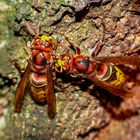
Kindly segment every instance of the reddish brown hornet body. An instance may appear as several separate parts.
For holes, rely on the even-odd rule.
[[[56,112],[56,101],[54,91],[54,87],[53,83],[54,73],[56,71],[60,73],[65,73],[70,74],[75,76],[79,76],[90,79],[95,84],[104,88],[108,90],[112,93],[118,96],[125,98],[131,97],[134,95],[131,91],[127,90],[125,86],[126,81],[125,74],[115,65],[119,64],[123,64],[140,65],[140,58],[134,56],[130,57],[130,56],[107,57],[95,57],[91,60],[80,53],[80,50],[78,46],[76,46],[66,38],[66,39],[73,47],[75,53],[70,53],[70,48],[66,46],[68,53],[61,52],[60,55],[57,55],[55,46],[62,46],[62,45],[55,43],[51,41],[52,37],[47,35],[42,35],[40,36],[36,36],[32,44],[31,50],[32,56],[28,63],[27,67],[24,73],[23,77],[19,83],[16,93],[15,98],[15,112],[19,112],[21,108],[26,88],[28,84],[30,84],[31,92],[32,97],[38,102],[43,103],[47,101],[48,107],[48,112],[50,117],[53,118]]]
[[[23,77],[20,82],[17,89],[15,97],[15,111],[18,112],[19,112],[22,106],[22,104],[26,88],[28,84],[30,84],[31,92],[31,94],[35,101],[39,102],[40,103],[45,103],[47,100],[48,105],[48,109],[49,115],[52,119],[55,115],[56,109],[56,104],[54,92],[53,77],[51,69],[52,64],[52,60],[53,54],[55,50],[53,46],[53,42],[51,42],[51,36],[43,35],[41,36],[36,36],[32,43],[31,51],[32,55],[32,57],[30,61],[29,59],[28,65],[24,73]]]
[[[117,67],[116,65],[119,64],[125,64],[136,65],[140,65],[140,59],[139,57],[131,56],[133,57],[128,56],[106,57],[94,57],[93,61],[83,55],[79,54],[74,55],[69,53],[59,56],[58,55],[55,59],[55,70],[60,73],[66,72],[67,73],[72,74],[76,76],[81,76],[89,79],[95,83],[93,84],[95,84],[104,88],[108,90],[112,93],[116,95],[124,98],[128,98],[133,96],[134,95],[131,91],[127,90],[126,85],[126,77],[122,70]],[[72,43],[67,39],[70,43],[70,44],[74,44]]]

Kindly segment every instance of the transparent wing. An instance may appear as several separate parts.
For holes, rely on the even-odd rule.
[[[126,87],[119,88],[108,84],[99,80],[94,76],[89,78],[87,78],[94,82],[95,85],[100,86],[105,89],[112,93],[113,94],[117,96],[119,96],[123,98],[130,98],[134,96],[136,94],[134,94],[130,91],[126,89],[124,88]]]
[[[93,62],[94,60],[99,61],[102,63],[106,63],[121,64],[127,64],[136,65],[140,65],[140,57],[136,56],[138,57],[134,56],[107,56],[105,57],[97,57],[93,58]]]
[[[46,92],[47,96],[48,109],[48,113],[50,117],[50,118],[54,118],[56,113],[56,100],[55,96],[54,87],[52,76],[51,69],[48,65],[46,69],[47,71],[46,70],[47,81],[48,89],[47,90],[47,94]]]
[[[14,99],[15,108],[15,112],[20,112],[20,110],[22,106],[25,92],[25,90],[29,81],[30,66],[30,63],[28,63],[28,64],[22,78],[19,83],[18,85]]]

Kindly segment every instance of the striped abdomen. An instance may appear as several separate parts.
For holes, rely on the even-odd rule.
[[[47,94],[47,83],[46,74],[41,74],[41,75],[37,73],[32,72],[30,75],[31,93],[32,97],[38,102],[41,102],[42,103],[47,101],[46,92]]]
[[[126,80],[124,73],[116,66],[112,64],[107,64],[97,63],[96,70],[96,76],[100,81],[105,82],[107,82],[105,83],[116,87],[122,87],[124,84]]]

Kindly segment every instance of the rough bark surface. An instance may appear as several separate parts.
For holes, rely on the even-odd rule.
[[[127,51],[136,50],[136,56],[139,52],[140,44],[140,2],[135,0],[54,0],[40,0],[12,1],[4,2],[0,2],[2,8],[0,15],[7,14],[5,17],[1,16],[0,23],[1,21],[0,32],[1,30],[0,38],[2,42],[0,48],[0,54],[1,58],[0,63],[0,89],[1,93],[0,104],[0,131],[0,139],[2,138],[6,140],[10,139],[25,140],[30,140],[34,139],[41,140],[91,140],[97,137],[97,139],[110,139],[114,136],[118,140],[128,139],[132,140],[132,138],[137,140],[140,139],[139,133],[137,127],[140,127],[139,119],[140,98],[138,94],[139,92],[139,86],[137,86],[135,90],[137,94],[135,98],[125,101],[111,94],[104,90],[94,86],[94,83],[86,79],[78,78],[73,78],[68,75],[62,74],[57,76],[55,84],[57,103],[57,113],[55,119],[49,119],[47,112],[47,105],[40,106],[33,101],[28,91],[24,99],[24,102],[21,113],[17,114],[14,113],[13,99],[17,85],[30,57],[25,51],[24,47],[27,43],[31,45],[32,36],[25,26],[25,20],[29,23],[36,34],[40,33],[51,33],[57,42],[64,45],[68,45],[68,42],[59,34],[65,34],[71,40],[80,46],[82,54],[86,56],[90,56],[90,52],[87,50],[92,50],[96,45],[101,45],[102,47],[98,55],[103,56],[124,55]],[[130,71],[123,69],[129,74],[129,78],[134,82],[128,83],[138,85],[140,82],[140,73],[137,67],[129,67]],[[122,130],[123,135],[111,131],[111,129],[119,130],[122,126],[118,124],[118,128],[114,127],[119,119],[119,124],[122,124],[125,119],[125,129]],[[12,61],[15,63],[18,69],[14,67]],[[138,124],[132,128],[133,122]],[[112,126],[109,122],[115,120]],[[131,132],[135,132],[135,136],[131,135]],[[106,133],[111,136],[106,136]],[[128,132],[130,133],[128,137]]]

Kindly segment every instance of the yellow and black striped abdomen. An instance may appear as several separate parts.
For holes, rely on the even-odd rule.
[[[96,76],[97,78],[103,82],[105,82],[107,84],[117,87],[122,87],[124,84],[126,80],[125,75],[122,71],[122,70],[118,68],[118,67],[113,64],[104,64],[100,63],[97,65]]]

